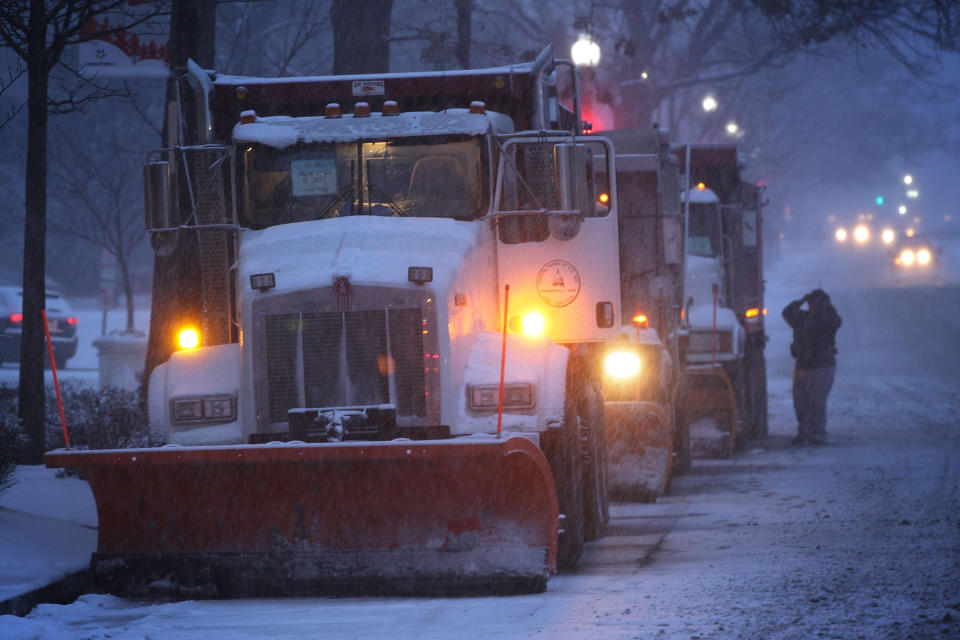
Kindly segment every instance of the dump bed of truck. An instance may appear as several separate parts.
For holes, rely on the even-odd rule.
[[[549,48],[534,61],[515,65],[473,70],[284,78],[260,78],[240,76],[218,75],[214,78],[209,109],[218,115],[212,129],[215,140],[226,140],[243,110],[254,110],[260,116],[283,115],[295,117],[322,115],[326,104],[337,103],[345,113],[350,113],[357,102],[367,102],[373,111],[381,111],[386,100],[395,101],[401,111],[436,111],[451,108],[467,108],[472,101],[483,101],[487,109],[511,116],[518,130],[540,128],[532,119],[531,105],[537,102],[538,81],[542,72],[550,73],[552,61]],[[562,125],[569,129],[569,112],[561,109]]]

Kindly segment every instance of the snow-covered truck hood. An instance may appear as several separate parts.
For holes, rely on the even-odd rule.
[[[713,285],[717,286],[722,297],[722,280],[723,272],[716,258],[693,255],[687,254],[686,259],[686,264],[684,280],[684,298],[685,302],[693,298],[693,304],[697,306],[713,306]]]
[[[412,266],[433,268],[433,281],[429,286],[436,291],[446,291],[465,256],[482,242],[486,228],[482,223],[430,218],[353,216],[327,220],[296,223],[243,233],[240,246],[239,273],[242,282],[248,282],[251,274],[274,273],[277,291],[293,291],[331,285],[336,277],[345,276],[355,285],[401,286],[410,287],[417,286],[408,281],[408,268]]]

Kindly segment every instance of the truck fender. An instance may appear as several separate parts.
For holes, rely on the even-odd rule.
[[[149,425],[152,438],[170,444],[196,445],[205,444],[234,444],[244,441],[240,421],[241,349],[239,344],[224,344],[174,352],[168,361],[155,368],[150,377],[148,392]],[[227,422],[213,420],[174,426],[170,412],[171,401],[186,398],[201,398],[211,396],[230,396],[234,398],[234,420]]]
[[[526,383],[535,385],[536,406],[531,410],[504,410],[504,429],[519,431],[542,431],[548,428],[562,426],[564,418],[564,404],[566,373],[569,350],[547,339],[508,334],[504,380],[505,384]],[[489,432],[496,429],[496,412],[477,412],[470,409],[467,398],[472,385],[497,385],[500,379],[500,364],[503,336],[497,333],[485,332],[478,334],[469,354],[461,392],[458,432]]]

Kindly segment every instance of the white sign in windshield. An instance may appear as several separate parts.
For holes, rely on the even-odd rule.
[[[331,195],[337,192],[336,165],[335,159],[310,159],[308,160],[292,160],[291,168],[292,193],[294,197],[324,195]]]

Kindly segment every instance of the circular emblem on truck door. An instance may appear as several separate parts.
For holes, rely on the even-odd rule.
[[[563,307],[572,303],[579,294],[581,286],[580,276],[573,264],[563,260],[552,260],[544,265],[540,270],[537,279],[537,290],[542,300],[553,307]]]

